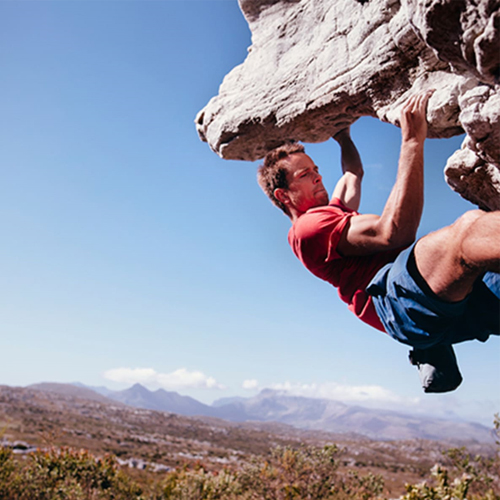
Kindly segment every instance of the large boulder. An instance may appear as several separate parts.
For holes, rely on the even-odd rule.
[[[485,209],[500,209],[500,0],[328,0],[240,0],[240,6],[252,31],[252,43],[246,60],[225,77],[219,92],[196,117],[198,134],[220,156],[227,159],[254,160],[262,158],[269,150],[291,139],[306,142],[324,142],[342,128],[367,115],[398,125],[400,107],[412,93],[421,89],[436,88],[428,107],[429,137],[448,137],[466,132],[463,148],[451,156],[444,171],[449,184],[463,196]]]

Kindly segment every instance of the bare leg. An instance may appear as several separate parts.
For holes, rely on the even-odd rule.
[[[454,302],[464,299],[472,290],[475,280],[486,271],[500,272],[500,211],[488,212],[477,210],[466,213],[453,224],[426,236],[419,240],[415,247],[415,258],[419,271],[433,292],[445,301]]]

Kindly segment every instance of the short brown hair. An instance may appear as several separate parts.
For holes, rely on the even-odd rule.
[[[289,216],[290,214],[286,206],[275,197],[274,192],[277,188],[288,189],[287,170],[284,164],[283,160],[293,154],[305,152],[304,146],[296,142],[289,142],[271,151],[265,156],[263,164],[258,168],[257,179],[260,186],[266,194],[276,206],[285,212]]]

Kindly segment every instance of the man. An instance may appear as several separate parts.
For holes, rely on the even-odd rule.
[[[492,334],[500,334],[500,212],[469,211],[452,225],[425,236],[414,243],[423,208],[423,152],[427,131],[426,110],[432,91],[417,94],[410,98],[401,111],[402,142],[397,177],[381,216],[358,214],[363,168],[359,155],[347,128],[333,137],[340,144],[343,175],[337,184],[330,201],[315,163],[298,143],[288,144],[269,152],[259,170],[257,181],[273,202],[289,216],[292,222],[288,240],[295,254],[313,274],[337,287],[340,297],[360,319],[405,344],[414,347],[409,359],[419,368],[423,388],[427,392],[443,392],[454,390],[462,381],[451,344],[474,339],[484,341]]]

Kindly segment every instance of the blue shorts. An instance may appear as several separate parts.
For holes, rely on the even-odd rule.
[[[367,292],[372,296],[377,313],[389,335],[402,343],[421,349],[426,349],[438,344],[452,344],[475,339],[485,342],[491,334],[500,335],[500,274],[489,272],[477,281],[471,294],[462,301],[452,303],[444,301],[433,293],[418,272],[414,263],[413,245],[401,253],[394,262],[386,265],[379,271],[367,287]]]

